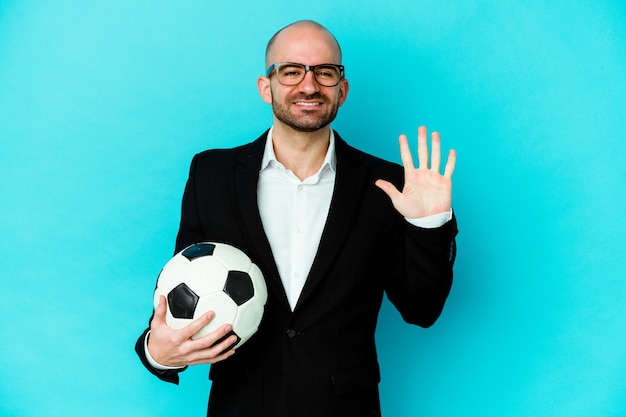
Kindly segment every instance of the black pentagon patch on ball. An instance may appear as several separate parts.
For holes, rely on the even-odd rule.
[[[212,255],[215,249],[215,245],[207,243],[199,243],[188,247],[182,253],[182,255],[191,261],[194,259],[205,256],[209,256]]]
[[[239,306],[251,299],[254,295],[254,288],[252,280],[248,273],[240,271],[229,271],[223,291],[230,296],[233,301]]]
[[[178,319],[193,319],[195,310],[199,299],[198,295],[193,292],[185,283],[181,283],[169,292],[168,297],[167,297],[171,315]]]

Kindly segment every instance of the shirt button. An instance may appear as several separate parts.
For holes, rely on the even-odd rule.
[[[288,338],[292,339],[296,337],[297,333],[297,331],[293,329],[288,329],[286,333]]]
[[[303,185],[298,185],[297,188],[298,191],[302,191],[303,189]]]

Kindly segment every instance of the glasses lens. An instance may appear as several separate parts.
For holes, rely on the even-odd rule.
[[[315,78],[318,83],[324,86],[336,86],[339,82],[341,77],[341,73],[339,68],[335,66],[331,65],[323,65],[315,67],[314,73]]]
[[[277,77],[280,83],[286,85],[295,85],[301,82],[304,77],[305,73],[305,67],[301,65],[293,64],[285,64],[279,66],[276,70]]]
[[[299,84],[304,79],[306,72],[306,68],[304,65],[291,63],[277,65],[276,72],[279,82],[284,85],[290,86]],[[337,85],[341,79],[341,70],[338,66],[332,65],[318,65],[320,66],[315,66],[313,70],[315,79],[320,85],[329,87]]]

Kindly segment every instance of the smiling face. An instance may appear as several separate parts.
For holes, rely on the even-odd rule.
[[[271,73],[268,77],[259,77],[258,84],[259,92],[266,103],[272,104],[274,115],[274,123],[283,125],[299,132],[314,132],[326,127],[333,121],[339,108],[345,101],[348,89],[348,82],[344,79],[335,87],[325,87],[318,84],[315,80],[312,72],[308,71],[302,82],[294,86],[284,86],[278,82],[275,73]],[[341,64],[341,52],[335,38],[324,28],[311,22],[299,22],[280,31],[271,42],[266,55],[266,67],[279,62],[290,62],[308,65],[331,64]]]

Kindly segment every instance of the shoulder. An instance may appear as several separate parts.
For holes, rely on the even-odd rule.
[[[267,131],[253,141],[236,147],[228,148],[218,148],[205,150],[194,155],[192,162],[192,166],[222,168],[226,166],[231,165],[238,161],[245,163],[254,163],[258,160],[259,165],[262,157],[268,132]]]
[[[338,170],[342,169],[361,169],[365,168],[372,176],[379,178],[383,177],[388,178],[393,182],[402,181],[403,177],[403,170],[402,166],[396,163],[385,160],[381,158],[358,149],[350,145],[335,132]]]

